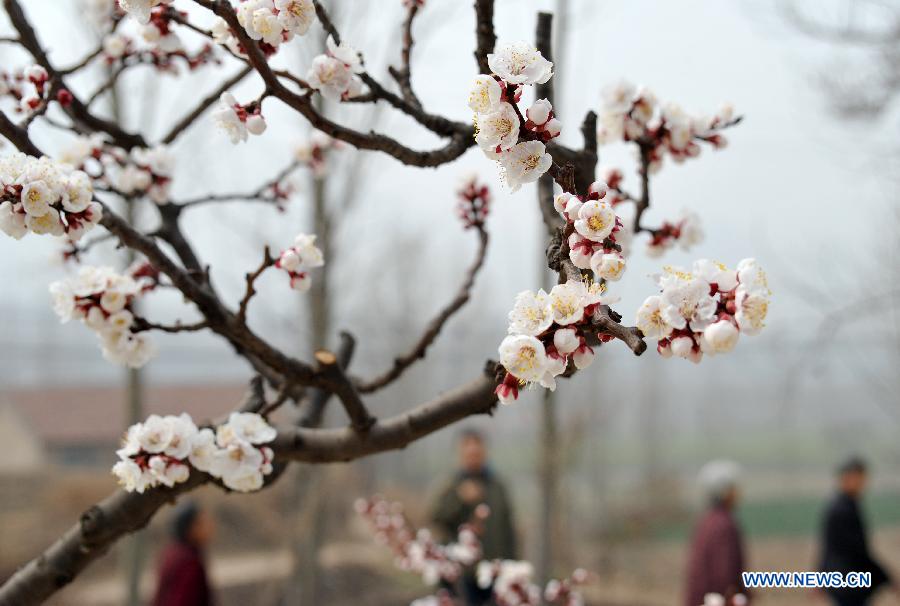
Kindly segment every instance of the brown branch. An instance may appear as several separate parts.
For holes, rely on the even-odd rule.
[[[219,100],[220,96],[241,81],[252,71],[252,67],[247,66],[221,84],[218,88],[200,101],[197,106],[171,127],[169,131],[161,140],[161,144],[171,144],[182,133],[190,126],[208,109]]]
[[[351,421],[351,427],[356,432],[366,432],[377,421],[368,412],[360,397],[358,392],[346,375],[335,354],[326,350],[320,350],[313,354],[318,364],[317,370],[320,374],[329,378],[336,387],[332,391],[341,401]]]
[[[304,408],[302,415],[298,417],[296,424],[301,427],[319,427],[322,423],[326,406],[332,395],[331,391],[318,388],[312,388],[303,404]],[[355,338],[348,332],[342,330],[339,334],[340,342],[337,351],[337,362],[342,369],[347,369],[352,359],[355,349]]]
[[[562,226],[562,218],[556,211],[554,207],[554,194],[553,187],[554,179],[551,174],[546,173],[539,178],[537,186],[538,192],[538,203],[542,218],[549,235],[553,234],[557,228]],[[539,12],[536,29],[536,49],[549,61],[553,60],[551,39],[552,31],[552,14]],[[545,83],[536,85],[536,99],[547,99],[553,106],[554,102],[554,88],[552,77]]]
[[[145,526],[158,509],[180,496],[210,481],[210,476],[193,470],[187,481],[172,488],[153,488],[142,494],[119,491],[85,511],[80,521],[51,546],[12,575],[0,588],[0,606],[31,606],[41,603],[70,582],[91,563],[105,553],[120,538]],[[271,445],[276,454],[276,463],[280,465],[289,460],[316,462],[347,461],[378,452],[401,448],[418,439],[470,415],[491,413],[496,403],[494,392],[495,363],[489,363],[483,375],[471,382],[402,414],[375,423],[364,433],[351,428],[335,429],[315,429],[291,426],[277,427],[278,435]]]
[[[143,528],[160,508],[175,500],[177,496],[194,489],[210,480],[206,474],[193,471],[187,481],[172,488],[154,488],[142,494],[117,491],[82,514],[79,521],[42,553],[14,573],[0,588],[0,606],[30,606],[42,603],[57,591],[67,585],[92,562],[106,553],[113,544],[123,536]]]
[[[640,198],[635,201],[635,213],[633,227],[634,234],[636,234],[645,229],[641,226],[641,220],[644,213],[650,206],[649,172],[650,158],[652,150],[649,146],[643,144],[639,144],[640,163],[639,172],[641,181]]]
[[[642,333],[637,327],[627,327],[620,324],[621,316],[615,312],[607,305],[600,305],[595,309],[591,323],[592,327],[596,329],[598,333],[610,336],[622,341],[632,350],[635,355],[639,356],[646,350],[647,346]]]
[[[87,107],[73,92],[71,102],[62,108],[75,123],[83,126],[93,132],[100,131],[108,134],[118,146],[127,149],[135,147],[148,147],[141,134],[127,132],[115,122],[97,117],[90,112]],[[55,84],[72,92],[71,88],[66,86],[61,74],[50,62],[37,37],[35,32],[23,11],[17,0],[3,0],[4,7],[14,28],[18,33],[22,45],[32,56],[36,62],[44,68]]]
[[[326,134],[361,149],[382,151],[409,165],[424,167],[440,166],[457,158],[474,144],[472,127],[468,124],[455,122],[433,115],[411,106],[398,96],[390,93],[365,74],[360,75],[370,87],[375,87],[378,95],[432,131],[450,139],[444,147],[429,151],[417,151],[388,136],[374,132],[363,133],[338,124],[325,117],[316,110],[309,95],[296,93],[285,87],[270,67],[266,58],[255,41],[251,40],[240,25],[232,8],[228,4],[214,0],[194,0],[198,4],[212,11],[227,22],[246,51],[250,62],[265,82],[269,94],[279,99],[305,117],[312,125]],[[331,35],[337,34],[331,22],[322,22]]]
[[[21,151],[29,155],[37,157],[42,155],[41,150],[35,146],[30,139],[26,130],[13,122],[6,116],[5,112],[0,111],[0,134]]]
[[[238,193],[212,194],[191,199],[180,202],[172,202],[173,205],[182,208],[187,208],[210,203],[228,202],[235,201],[256,201],[270,203],[275,203],[279,200],[273,196],[269,197],[264,196],[266,191],[282,181],[292,172],[300,167],[300,161],[294,160],[284,168],[274,177],[264,183],[252,192]]]
[[[430,345],[436,340],[447,321],[468,302],[477,275],[484,263],[489,240],[488,234],[483,227],[478,226],[479,246],[475,259],[467,271],[465,278],[453,300],[428,324],[424,332],[409,352],[394,359],[392,367],[380,375],[370,380],[356,382],[357,389],[362,393],[369,393],[379,390],[396,380],[411,366],[417,361],[424,358]]]
[[[271,254],[268,245],[264,249],[263,259],[259,267],[254,271],[245,275],[246,285],[245,293],[240,302],[237,317],[238,321],[242,323],[246,323],[246,316],[250,301],[257,292],[255,288],[255,282],[266,270],[274,265],[276,260]]]
[[[134,317],[134,332],[139,332],[151,330],[156,330],[169,333],[192,332],[196,332],[210,327],[208,322],[204,321],[188,324],[184,324],[179,321],[172,325],[160,324],[151,322],[141,317]]]
[[[412,24],[420,8],[419,2],[410,2],[408,8],[407,15],[403,25],[403,38],[401,52],[401,68],[389,67],[389,72],[396,81],[401,90],[404,99],[407,103],[421,108],[421,104],[411,85],[411,54],[414,43],[414,39],[412,35]]]
[[[250,382],[249,388],[242,403],[238,408],[238,411],[254,413],[259,412],[266,404],[263,377],[257,374]]]
[[[475,0],[474,5],[476,20],[476,49],[474,53],[478,65],[479,73],[483,74],[487,74],[491,73],[488,64],[487,55],[493,52],[497,38],[494,29],[493,19],[494,17],[494,0]]]
[[[103,53],[103,45],[101,44],[94,50],[77,63],[67,68],[60,68],[57,72],[61,75],[68,75],[80,70],[87,66],[92,61]]]
[[[276,451],[276,458],[310,462],[328,462],[347,461],[382,451],[400,449],[418,439],[466,417],[476,414],[490,414],[496,404],[495,385],[496,362],[489,362],[483,375],[472,381],[402,414],[375,422],[364,434],[351,428],[342,428],[313,430],[302,428],[279,428],[278,436],[271,446]]]

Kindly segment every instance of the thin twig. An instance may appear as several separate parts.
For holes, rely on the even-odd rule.
[[[453,300],[434,317],[409,352],[394,359],[392,367],[380,375],[370,380],[356,382],[357,389],[362,393],[371,393],[388,385],[397,379],[411,366],[417,361],[424,358],[430,345],[436,340],[447,321],[467,303],[471,295],[471,291],[478,273],[483,266],[486,256],[489,239],[486,230],[481,226],[477,226],[479,245],[474,261],[466,273],[465,278]]]

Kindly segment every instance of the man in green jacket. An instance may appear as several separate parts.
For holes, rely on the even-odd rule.
[[[460,526],[467,523],[472,525],[481,540],[483,559],[515,559],[517,555],[517,545],[512,510],[506,490],[502,482],[489,467],[486,441],[481,433],[472,429],[462,431],[458,440],[459,469],[454,476],[440,492],[432,512],[432,520],[444,542],[455,541]],[[463,580],[468,604],[483,604],[484,600],[472,577]]]

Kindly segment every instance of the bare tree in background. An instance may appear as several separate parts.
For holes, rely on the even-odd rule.
[[[900,92],[900,2],[893,0],[836,0],[832,2],[808,2],[794,0],[779,5],[786,21],[805,35],[833,46],[833,51],[839,58],[821,70],[819,77],[827,101],[837,116],[861,122],[877,123],[886,121],[890,133],[897,130],[896,102]],[[869,313],[850,315],[846,305],[825,313],[817,340],[821,343],[834,338],[853,323],[875,316],[889,318],[885,324],[893,341],[887,368],[895,367],[900,359],[900,248],[890,230],[885,232],[885,241],[875,245],[880,249],[876,255],[887,259],[885,272],[879,272],[874,281],[878,286],[854,304],[856,308],[865,307]],[[877,365],[869,348],[842,348],[844,355],[858,372],[866,376],[864,383],[886,415],[896,421],[900,421],[900,410],[896,406],[900,385],[872,368]],[[886,223],[900,225],[900,211],[895,199],[888,200]],[[895,148],[881,154],[891,166],[895,165],[896,154],[900,152],[891,141],[886,144]],[[795,375],[789,375],[788,391],[795,389]],[[895,171],[890,178],[896,180],[899,174]]]

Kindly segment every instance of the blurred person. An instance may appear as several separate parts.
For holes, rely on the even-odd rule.
[[[825,572],[839,572],[845,575],[849,572],[871,572],[871,586],[867,588],[836,588],[826,590],[837,606],[864,606],[879,587],[891,584],[891,579],[885,570],[872,555],[869,549],[866,528],[859,505],[867,480],[867,466],[865,461],[858,457],[851,457],[839,466],[837,476],[837,492],[825,510],[822,523],[822,547],[820,569]]]
[[[698,479],[707,503],[707,508],[695,527],[690,546],[685,599],[685,606],[701,606],[707,593],[722,595],[729,604],[738,594],[747,597],[748,593],[743,583],[742,576],[745,566],[742,532],[734,516],[734,512],[739,499],[739,485],[740,467],[732,461],[719,460],[707,463],[700,471]]]
[[[512,509],[505,486],[489,464],[486,438],[473,428],[461,431],[458,440],[458,470],[440,492],[433,507],[431,518],[444,542],[455,541],[460,525],[471,524],[481,540],[483,559],[515,559],[517,555],[517,542]],[[465,601],[470,606],[480,606],[490,600],[491,590],[478,587],[475,577],[469,574],[462,582]]]
[[[212,591],[209,585],[204,556],[204,552],[213,539],[215,532],[215,525],[211,516],[192,501],[186,501],[177,507],[173,515],[172,524],[172,542],[163,549],[160,557],[158,583],[152,606],[213,606],[214,602]]]

